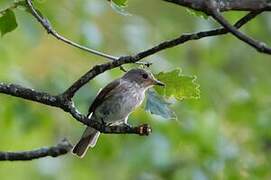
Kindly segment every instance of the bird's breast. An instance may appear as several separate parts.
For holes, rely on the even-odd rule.
[[[125,118],[133,111],[143,102],[144,98],[144,91],[134,87],[129,87],[125,86],[125,88],[123,88],[117,93],[116,93],[110,97],[97,108],[95,112],[96,116],[97,116],[107,122],[110,121],[117,121]]]

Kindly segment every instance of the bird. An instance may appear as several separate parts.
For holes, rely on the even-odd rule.
[[[141,105],[145,97],[145,91],[155,85],[164,86],[166,85],[155,78],[152,73],[144,69],[140,68],[136,68],[128,71],[120,78],[113,81],[107,85],[101,90],[99,92],[95,99],[90,106],[87,117],[91,121],[97,121],[107,126],[112,126],[125,125],[129,126],[128,122],[128,117],[137,107]],[[81,138],[77,144],[73,147],[72,153],[82,158],[86,153],[89,147],[93,148],[95,146],[101,132],[89,126],[85,130]]]

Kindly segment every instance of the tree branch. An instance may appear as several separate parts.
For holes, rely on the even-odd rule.
[[[51,106],[60,107],[60,103],[59,98],[58,96],[53,96],[49,94],[48,93],[35,91],[34,89],[26,88],[19,85],[13,84],[9,84],[1,83],[0,81],[0,93],[22,98],[28,100],[34,101],[37,102]]]
[[[106,71],[120,66],[124,64],[133,63],[141,63],[139,61],[144,58],[159,52],[165,49],[179,45],[191,40],[196,40],[211,36],[222,35],[228,33],[228,28],[220,28],[208,31],[204,31],[196,33],[184,34],[177,38],[172,40],[163,42],[156,46],[138,53],[132,56],[125,56],[118,58],[88,49],[77,44],[61,36],[53,30],[47,19],[43,18],[34,8],[31,0],[25,0],[35,18],[41,23],[48,33],[53,35],[56,38],[66,43],[78,48],[109,59],[113,60],[113,61],[103,64],[95,66],[80,78],[63,93],[55,96],[44,92],[36,91],[32,89],[23,87],[19,85],[0,83],[0,93],[9,95],[41,103],[46,105],[60,108],[73,116],[75,119],[84,124],[92,127],[103,133],[130,134],[148,135],[151,133],[151,129],[146,123],[137,127],[123,126],[106,126],[98,122],[91,121],[84,115],[79,112],[74,105],[72,99],[76,92],[83,86],[98,75]],[[69,149],[63,150],[60,145],[48,148],[43,148],[38,150],[14,153],[10,152],[0,152],[0,160],[29,160],[42,157],[49,156],[55,157],[67,153],[72,146],[68,143]],[[251,12],[241,19],[235,24],[235,28],[239,28],[262,12],[258,11],[256,12]]]
[[[34,7],[32,3],[32,0],[26,0],[26,3],[32,14],[38,21],[47,31],[48,34],[50,34],[57,39],[67,44],[80,49],[99,56],[102,57],[112,60],[116,60],[119,58],[103,53],[93,49],[88,48],[84,46],[78,44],[62,36],[55,31],[51,25],[49,21],[49,20],[44,17],[39,13],[37,11]]]
[[[56,31],[53,28],[48,19],[44,17],[41,13],[37,11],[33,5],[32,0],[25,0],[28,7],[31,13],[43,27],[47,32],[49,34],[50,34],[57,39],[65,43],[74,47],[90,53],[93,54],[97,55],[101,57],[107,58],[109,60],[118,60],[118,57],[117,57],[92,49],[89,48],[81,45],[70,40],[62,36]],[[147,67],[151,65],[150,63],[146,62],[136,62],[136,64],[147,66]],[[125,72],[125,70],[124,68],[120,66],[120,69]],[[16,8],[18,6],[15,2],[14,4],[14,8]]]
[[[144,58],[149,56],[166,49],[182,44],[188,41],[201,39],[202,38],[213,36],[222,35],[228,33],[228,30],[224,28],[219,28],[213,30],[197,32],[198,33],[185,34],[175,39],[168,41],[163,42],[158,45],[151,48],[143,51],[133,56],[124,56],[115,61],[104,64],[98,65],[93,68],[85,74],[71,86],[63,93],[63,96],[69,99],[71,99],[78,90],[92,79],[96,77],[98,75],[106,71],[120,66],[124,64],[130,63],[134,63]],[[256,11],[258,12],[251,12],[249,13],[238,21],[236,22],[235,27],[238,28],[242,27],[245,24],[261,13],[261,11]]]
[[[218,28],[213,30],[197,32],[197,33],[184,34],[172,40],[163,42],[158,45],[151,48],[147,50],[141,52],[135,55],[134,58],[141,59],[156,53],[165,49],[171,48],[178,45],[182,44],[188,41],[194,40],[198,40],[203,38],[208,37],[226,34],[228,33],[228,30],[224,28]],[[256,11],[258,12],[251,12],[249,13],[238,21],[236,22],[235,26],[236,28],[240,28],[245,24],[254,18],[262,12],[260,11]]]
[[[256,13],[256,15],[262,12],[271,10],[271,3],[267,0],[246,0],[230,1],[212,0],[213,4],[216,6],[212,8],[209,7],[209,0],[163,0],[165,1],[177,4],[191,8],[197,10],[204,12],[209,15],[213,16],[221,25],[228,30],[222,30],[224,35],[228,31],[229,31],[238,38],[243,41],[249,44],[255,48],[260,52],[268,54],[271,54],[271,49],[269,48],[263,43],[255,40],[238,31],[237,28],[232,27],[217,11],[240,10],[252,11],[252,13]],[[65,43],[80,49],[99,56],[115,61],[120,59],[124,57],[119,58],[94,50],[78,44],[62,36],[55,31],[52,27],[50,23],[47,18],[43,17],[41,13],[36,10],[32,3],[32,0],[25,0],[28,7],[33,15],[43,27],[47,30],[48,34],[50,34],[57,39]],[[194,37],[189,37],[189,35],[183,35],[183,36],[168,42],[161,43],[161,44],[155,47],[138,54],[132,58],[138,59],[136,56],[141,56],[145,57],[164,49],[178,45],[185,42],[189,40],[195,40],[203,37],[196,38],[197,35],[201,35],[203,34],[191,34],[196,36]],[[148,66],[151,64],[137,61],[139,60],[134,60],[133,64],[134,63],[141,64]],[[72,89],[77,90],[74,86],[69,89],[72,95],[74,93]],[[123,72],[125,70],[120,64],[120,68]],[[15,2],[15,9],[17,5]],[[211,36],[208,33],[207,36]]]
[[[255,40],[252,38],[241,32],[235,27],[230,24],[219,12],[217,6],[219,5],[214,1],[210,0],[206,2],[207,4],[208,10],[212,17],[220,24],[232,34],[242,41],[248,44],[253,47],[258,51],[262,53],[269,54],[271,54],[271,48],[267,47],[267,46],[265,43]]]
[[[271,9],[271,5],[270,0],[214,0],[217,4],[217,10],[221,11],[220,12],[233,10],[240,11],[270,11]],[[204,13],[209,14],[209,12],[205,10],[209,9],[206,6],[206,1],[209,1],[207,0],[164,0],[164,1],[172,3],[189,8],[199,11],[206,12]]]
[[[72,148],[72,146],[67,139],[64,139],[55,146],[50,147],[46,147],[34,150],[29,151],[15,152],[1,152],[0,150],[0,161],[26,161],[41,158],[50,156],[53,157],[57,157],[69,153]]]
[[[151,128],[149,126],[145,125],[144,124],[137,127],[121,126],[107,126],[98,122],[91,121],[84,115],[79,112],[75,107],[73,101],[62,96],[63,95],[54,96],[44,92],[40,92],[36,91],[33,89],[26,88],[19,85],[11,84],[0,83],[0,93],[1,93],[17,97],[47,105],[60,108],[61,109],[67,112],[72,115],[75,119],[84,124],[88,126],[90,126],[98,130],[103,133],[110,134],[108,133],[115,134],[130,134],[147,135],[151,132]]]
[[[182,35],[178,38],[174,39],[170,41],[166,41],[154,47],[144,51],[140,52],[133,56],[125,56],[118,59],[118,60],[96,66],[94,67],[80,78],[63,93],[59,95],[55,96],[48,94],[49,93],[40,92],[14,84],[10,84],[0,83],[0,93],[8,94],[9,95],[14,96],[52,106],[60,108],[69,113],[77,120],[82,123],[86,125],[92,126],[98,130],[104,133],[133,133],[138,132],[133,129],[121,128],[116,132],[115,132],[116,128],[114,127],[108,127],[106,128],[102,125],[98,125],[92,122],[89,122],[87,117],[83,115],[75,108],[72,100],[71,100],[75,93],[83,86],[98,75],[106,71],[120,66],[124,64],[136,62],[146,57],[168,48],[173,47],[186,42],[192,40],[200,39],[205,37],[226,34],[227,30],[223,28],[219,28],[212,30],[208,31],[204,31],[196,33]],[[235,26],[239,28],[246,23],[258,15],[261,12],[251,12],[236,23]]]
[[[83,86],[98,75],[108,70],[121,66],[122,64],[133,63],[138,61],[146,57],[168,48],[173,47],[186,42],[192,40],[200,39],[205,37],[225,34],[229,31],[223,28],[213,30],[183,35],[173,40],[164,42],[156,46],[145,51],[143,51],[133,56],[126,56],[122,57],[115,61],[95,66],[89,71],[80,78],[62,94],[55,96],[50,95],[46,93],[38,92],[32,89],[25,88],[21,86],[12,84],[8,84],[0,83],[0,93],[4,93],[10,95],[38,102],[44,104],[52,106],[58,107],[69,113],[77,120],[82,123],[86,125],[91,126],[104,133],[137,133],[140,127],[136,127],[135,129],[128,127],[105,127],[101,124],[94,122],[89,122],[87,117],[83,115],[75,108],[72,100],[71,100],[75,93]],[[239,28],[246,23],[261,13],[259,12],[251,12],[241,19],[234,25]]]

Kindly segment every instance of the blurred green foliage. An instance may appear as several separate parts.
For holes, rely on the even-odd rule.
[[[197,100],[185,100],[174,104],[177,120],[166,121],[150,114],[140,108],[130,116],[129,123],[136,124],[146,122],[152,125],[154,132],[149,138],[130,135],[102,135],[96,147],[88,152],[84,159],[79,159],[69,154],[58,158],[47,158],[26,162],[0,162],[0,179],[66,179],[137,179],[141,180],[164,179],[193,179],[197,180],[214,179],[271,179],[271,108],[271,81],[269,80],[271,63],[270,56],[260,54],[250,47],[229,35],[191,42],[159,53],[145,59],[154,63],[150,70],[156,73],[163,71],[171,71],[177,67],[181,67],[184,74],[195,74],[201,87],[201,98]],[[185,8],[154,0],[130,0],[126,10],[133,16],[122,16],[114,12],[106,0],[79,0],[75,2],[66,0],[52,1],[41,0],[35,3],[60,33],[84,45],[115,55],[132,54],[165,40],[173,38],[183,33],[208,29],[218,26],[211,20],[207,20],[188,14]],[[18,26],[16,30],[0,39],[0,81],[16,83],[55,94],[60,93],[85,72],[94,65],[105,62],[103,59],[72,48],[48,36],[33,17],[19,8],[15,10]],[[67,114],[57,109],[0,94],[0,130],[1,134],[0,141],[2,151],[26,150],[56,144],[63,136],[75,143],[80,136],[84,127]],[[122,73],[118,68],[99,76],[80,91],[75,98],[76,104],[82,112],[86,112],[89,105],[99,89]],[[241,30],[270,44],[271,16],[267,13],[258,17]],[[224,15],[233,23],[245,13],[230,12]],[[0,8],[4,9],[11,4],[12,0],[0,0]]]

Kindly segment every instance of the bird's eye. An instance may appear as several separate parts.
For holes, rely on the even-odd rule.
[[[142,76],[145,80],[146,79],[148,78],[148,74],[142,74]]]

